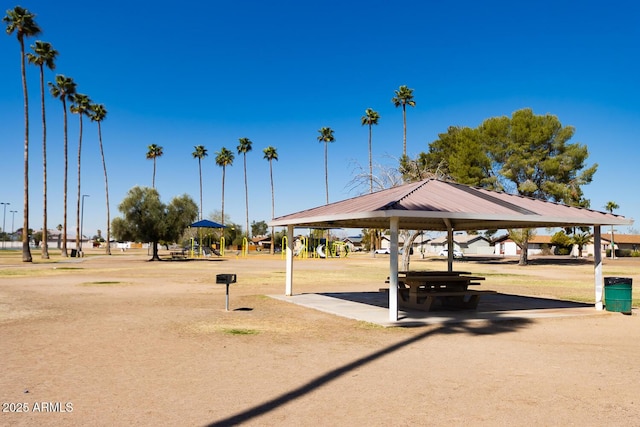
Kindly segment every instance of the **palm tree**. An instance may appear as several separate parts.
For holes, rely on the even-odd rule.
[[[64,154],[64,168],[63,191],[63,222],[62,245],[61,254],[64,258],[68,256],[67,247],[67,199],[68,177],[68,145],[67,112],[66,101],[69,100],[71,101],[76,91],[76,83],[70,78],[63,75],[56,75],[54,83],[48,82],[52,96],[61,100],[63,109]]]
[[[225,182],[225,178],[226,166],[230,166],[233,164],[234,156],[233,152],[224,147],[222,147],[220,151],[216,153],[216,157],[215,161],[218,166],[222,167],[222,216],[221,214],[222,221],[221,223],[224,227],[224,202]]]
[[[377,125],[379,120],[380,116],[377,112],[370,108],[366,108],[365,115],[361,117],[361,125],[368,125],[369,129],[369,138],[368,142],[369,158],[369,165],[370,175],[369,173],[370,181],[370,193],[373,192],[373,183],[372,160],[372,125]]]
[[[571,239],[571,243],[577,246],[578,250],[578,255],[581,259],[582,257],[584,245],[585,246],[592,242],[591,241],[592,237],[590,233],[585,232],[581,233],[575,233]]]
[[[195,151],[192,154],[193,158],[197,158],[198,160],[199,171],[200,193],[200,210],[199,219],[201,220],[203,219],[202,196],[202,181],[201,164],[201,160],[208,155],[207,150],[203,145],[194,146]]]
[[[237,145],[237,150],[238,154],[243,154],[244,174],[245,191],[246,221],[246,234],[249,239],[250,235],[249,222],[248,197],[247,171],[246,162],[246,153],[252,150],[252,142],[247,138],[240,138],[238,147]]]
[[[269,146],[263,150],[264,155],[264,159],[269,161],[270,178],[271,188],[271,200],[272,220],[275,216],[274,205],[274,189],[272,167],[272,160],[278,160],[278,156],[276,148]],[[274,227],[272,227],[271,232],[271,239],[270,252],[273,256],[274,252]]]
[[[42,147],[43,159],[43,213],[42,252],[41,257],[44,259],[49,259],[48,247],[47,224],[47,153],[46,142],[47,130],[46,125],[45,102],[44,71],[45,66],[51,70],[55,69],[55,59],[58,55],[58,51],[54,49],[49,42],[36,41],[31,47],[35,54],[27,53],[28,62],[38,66],[40,70],[40,84],[41,106],[43,133],[43,143]]]
[[[414,108],[416,104],[413,98],[413,89],[409,88],[405,85],[399,87],[399,89],[395,91],[395,95],[390,101],[397,107],[402,106],[403,114],[403,157],[406,156],[406,104]]]
[[[96,122],[98,127],[99,145],[103,168],[105,183],[106,204],[107,226],[107,234],[106,239],[107,243],[106,248],[106,254],[111,256],[110,245],[110,215],[108,183],[107,171],[103,148],[101,128],[101,122],[106,118],[107,110],[103,104],[91,104],[90,109],[90,116],[91,121]]]
[[[613,214],[614,209],[619,209],[619,205],[615,202],[614,201],[610,201],[605,205],[605,209],[609,212]],[[611,229],[611,258],[615,260],[615,252],[614,233],[614,229],[612,224]]]
[[[335,139],[333,133],[335,132],[329,127],[323,127],[317,131],[321,134],[317,138],[319,142],[324,142],[324,150],[325,172],[326,201],[327,205],[329,202],[328,179],[328,151],[327,144],[330,142],[334,142]]]
[[[83,116],[88,116],[90,113],[91,100],[87,95],[76,93],[72,99],[73,104],[70,108],[71,112],[79,115],[79,138],[77,162],[77,200],[76,223],[76,250],[79,252],[81,235],[80,222],[81,192],[81,155],[83,131]],[[81,255],[77,252],[79,257]]]
[[[152,188],[156,189],[155,188],[156,163],[156,158],[160,157],[164,154],[163,151],[163,147],[159,146],[155,144],[148,145],[148,150],[146,154],[146,159],[153,159],[153,167]]]
[[[29,194],[28,190],[29,186],[28,174],[29,166],[28,158],[29,146],[29,126],[28,103],[28,93],[26,77],[25,57],[24,38],[38,35],[42,31],[34,20],[35,15],[17,5],[14,9],[7,11],[7,15],[3,19],[7,26],[6,31],[10,35],[15,32],[20,46],[22,89],[23,87],[24,107],[25,137],[24,142],[24,199],[23,230],[29,230]],[[32,262],[32,258],[29,246],[29,236],[27,232],[22,232],[22,254],[23,262]]]

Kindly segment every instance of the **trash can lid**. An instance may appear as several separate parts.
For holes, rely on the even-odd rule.
[[[605,285],[626,284],[632,285],[632,278],[618,277],[605,277],[604,279]]]

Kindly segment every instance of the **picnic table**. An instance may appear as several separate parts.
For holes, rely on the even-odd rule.
[[[482,291],[468,288],[472,286],[478,286],[485,278],[481,276],[472,276],[470,272],[452,271],[403,271],[398,273],[398,303],[399,307],[429,311],[438,303],[442,307],[476,309],[481,295],[488,293],[494,293],[494,291]]]
[[[182,250],[175,250],[170,252],[171,258],[174,259],[185,259],[186,257],[186,252],[183,248]]]

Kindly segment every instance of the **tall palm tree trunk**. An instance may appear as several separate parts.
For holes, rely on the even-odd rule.
[[[246,158],[246,154],[245,152],[243,157],[244,169],[244,173],[245,195],[245,202],[246,224],[246,235],[248,239],[251,235],[249,227],[249,219],[248,198],[248,184],[247,177]]]
[[[403,107],[403,157],[406,156],[406,104],[403,104],[402,109]]]
[[[272,216],[271,218],[273,219],[275,215],[274,204],[275,206],[274,199],[274,187],[273,180],[272,165],[272,161],[270,158],[269,160],[270,177],[271,189],[271,206]],[[271,227],[271,238],[270,253],[272,256],[275,252],[274,243],[275,245],[274,228],[275,227]]]
[[[44,71],[43,64],[40,64],[40,75],[41,97],[41,111],[42,115],[43,137],[42,153],[43,155],[43,218],[42,241],[42,248],[41,259],[49,259],[48,244],[47,213],[47,149],[46,142],[47,132],[46,123],[44,85]]]
[[[326,140],[324,144],[325,170],[325,177],[326,197],[326,204],[329,204],[329,200],[328,179],[328,150],[327,143]]]
[[[374,192],[373,191],[373,182],[372,161],[372,125],[373,124],[369,123],[369,139],[368,143],[369,155],[369,167],[370,189],[370,193]]]
[[[80,123],[79,132],[78,159],[77,157],[78,164],[77,169],[77,199],[76,222],[76,250],[79,257],[80,255],[80,241],[82,237],[80,227],[80,216],[81,194],[81,156],[82,140],[83,130],[82,111],[79,114],[79,119]]]
[[[221,223],[224,227],[224,210],[225,190],[225,169],[226,169],[223,165],[222,182],[222,191],[221,212]],[[224,229],[222,229],[222,233],[224,234]]]
[[[152,184],[152,188],[156,189],[155,188],[155,184],[156,166],[156,157],[154,157],[153,162],[153,169]]]
[[[66,103],[65,98],[62,99],[63,107],[64,122],[63,126],[64,138],[64,164],[63,195],[63,223],[62,248],[61,255],[64,257],[68,257],[67,242],[67,227],[68,223],[67,221],[68,213],[67,209],[68,201],[68,121]]]
[[[23,221],[22,244],[22,258],[23,262],[32,262],[32,258],[29,246],[29,188],[29,180],[28,176],[29,168],[29,126],[28,103],[28,96],[26,76],[24,44],[23,36],[19,38],[21,50],[21,70],[24,101],[25,138],[24,143],[24,182]]]
[[[202,159],[198,158],[199,172],[200,196],[200,212],[199,219],[202,220],[203,218],[203,207],[202,184],[202,179],[201,164],[201,160]]]
[[[106,205],[107,229],[107,237],[106,254],[111,256],[110,243],[110,218],[109,195],[109,189],[108,184],[107,171],[103,147],[101,129],[101,124],[99,120],[98,122],[99,144],[102,162],[104,174],[105,183]]]

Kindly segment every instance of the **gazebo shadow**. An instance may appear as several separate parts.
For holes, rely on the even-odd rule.
[[[476,310],[463,310],[468,313],[525,310],[566,309],[593,307],[593,304],[547,298],[526,296],[502,293],[483,295]],[[318,294],[328,297],[375,306],[388,309],[389,307],[387,294],[382,292],[328,292]],[[459,309],[439,307],[431,312],[451,311],[456,312],[460,311]]]
[[[595,315],[602,312],[597,311],[592,304],[546,298],[499,293],[483,295],[476,309],[466,309],[438,306],[428,312],[414,309],[398,308],[398,323],[389,323],[387,313],[389,308],[388,299],[388,294],[381,292],[328,292],[314,294],[327,302],[318,304],[317,300],[314,304],[316,308],[341,316],[380,324],[384,326],[411,327],[439,324],[445,324],[482,321],[500,322],[548,317],[561,317]],[[302,306],[306,304],[301,301]]]

